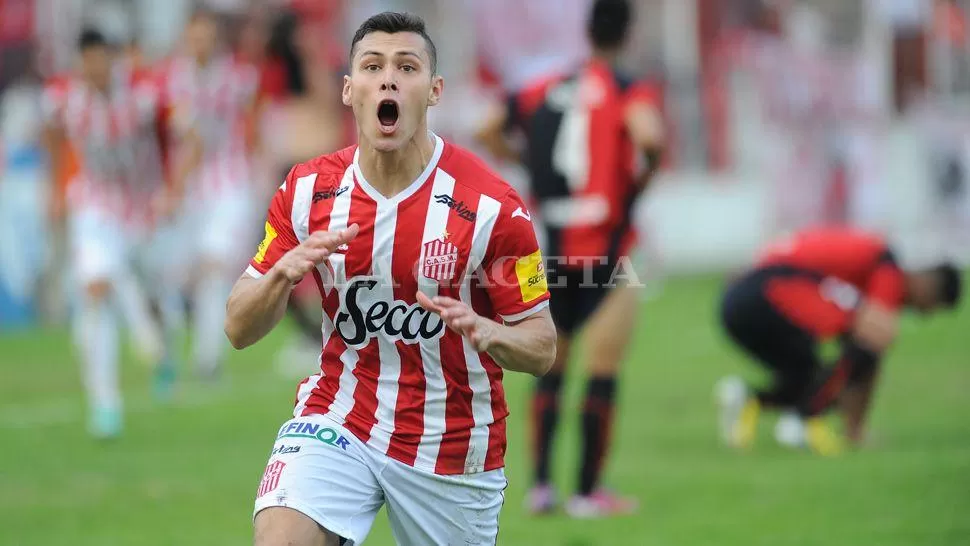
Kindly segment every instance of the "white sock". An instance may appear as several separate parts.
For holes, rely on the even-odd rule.
[[[193,358],[200,372],[206,373],[215,371],[222,359],[227,343],[224,331],[225,312],[227,299],[231,288],[230,283],[217,274],[210,273],[204,277],[196,284],[193,301],[195,305],[194,328],[194,347]]]
[[[141,357],[153,364],[162,358],[164,353],[164,346],[158,326],[152,316],[147,297],[137,279],[130,273],[125,273],[117,277],[114,287],[117,302],[129,328],[138,352]]]
[[[82,358],[82,374],[91,407],[95,408],[120,409],[122,403],[118,370],[118,330],[116,318],[108,302],[85,303],[80,310],[78,319],[79,347]]]

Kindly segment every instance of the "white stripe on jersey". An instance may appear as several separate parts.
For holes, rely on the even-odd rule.
[[[353,373],[358,359],[357,351],[348,346],[339,358],[343,363],[343,368],[339,382],[339,387],[330,411],[340,423],[344,421],[354,405],[354,394],[357,384],[357,380]],[[343,179],[344,183],[350,184],[348,190],[335,197],[328,227],[328,231],[336,231],[346,229],[349,220],[350,208],[355,184],[352,165],[345,172]],[[334,277],[333,282],[336,290],[345,290],[347,285],[345,255],[341,253],[334,253],[328,260],[333,270]]]
[[[446,401],[447,389],[441,364],[440,339],[436,339],[430,342],[421,341],[420,346],[426,386],[424,409],[424,431],[418,447],[416,466],[427,468],[435,468],[440,447],[440,441],[446,426]],[[450,208],[435,201],[435,196],[443,194],[452,196],[454,192],[455,178],[438,168],[435,173],[422,239],[422,249],[419,264],[425,263],[424,244],[441,238],[446,230]],[[438,295],[438,285],[436,281],[418,275],[419,290],[431,299]]]
[[[317,173],[313,173],[297,179],[296,184],[291,215],[291,222],[295,236],[299,243],[303,243],[309,235],[309,218],[314,186],[317,177]]]
[[[401,372],[401,360],[395,342],[381,334],[377,339],[380,358],[380,371],[378,379],[376,398],[377,400],[376,423],[372,429],[368,444],[386,454],[395,425],[395,416],[398,393],[398,383]],[[387,282],[392,276],[394,242],[397,229],[397,203],[392,201],[378,202],[375,222],[372,258],[373,272],[378,281],[374,291],[378,301],[391,302],[395,301],[393,283]]]
[[[294,409],[293,417],[297,417],[301,416],[306,407],[306,403],[310,396],[313,390],[317,385],[322,376],[322,372],[311,376],[303,383],[300,386],[297,393],[297,403]]]
[[[469,387],[472,392],[472,413],[474,421],[465,462],[465,473],[483,472],[489,443],[489,431],[488,424],[493,422],[491,392],[491,386],[488,375],[481,362],[480,355],[463,335],[462,343],[468,374]],[[483,194],[478,201],[477,216],[468,263],[460,290],[460,300],[471,306],[471,280],[484,259],[493,229],[501,209],[501,203]]]

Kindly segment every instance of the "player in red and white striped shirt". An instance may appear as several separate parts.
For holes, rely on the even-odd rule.
[[[247,347],[268,333],[282,317],[291,286],[308,273],[317,281],[323,300],[323,344],[320,371],[299,385],[293,418],[281,428],[255,502],[256,545],[362,543],[380,507],[386,503],[396,539],[401,544],[495,544],[503,495],[507,408],[502,385],[503,369],[542,375],[554,360],[556,332],[547,308],[549,295],[531,217],[517,194],[471,154],[427,132],[427,109],[440,99],[443,81],[436,73],[435,50],[420,18],[385,12],[363,23],[353,40],[350,75],[345,78],[343,100],[354,109],[360,145],[295,166],[273,199],[265,227],[267,236],[229,299],[226,332],[235,347]]]
[[[95,31],[86,31],[80,39],[81,73],[56,80],[44,92],[43,105],[49,143],[69,149],[79,162],[79,171],[70,184],[68,193],[69,225],[74,276],[84,290],[80,297],[77,327],[86,387],[90,396],[92,432],[98,436],[113,436],[121,431],[121,398],[118,385],[118,330],[113,311],[115,304],[120,308],[145,359],[161,360],[163,346],[149,313],[147,301],[128,264],[138,249],[144,248],[157,217],[178,198],[180,184],[165,185],[157,123],[162,105],[156,80],[128,69],[115,61],[103,36]]]
[[[176,237],[177,248],[194,267],[184,269],[184,263],[176,265],[182,270],[165,276],[174,281],[173,291],[190,280],[193,287],[192,297],[195,309],[192,359],[198,372],[210,379],[216,376],[226,348],[222,333],[226,300],[239,265],[245,261],[259,231],[251,228],[259,213],[254,204],[250,158],[252,145],[249,128],[255,105],[259,78],[256,67],[238,60],[220,49],[220,34],[216,14],[203,9],[193,13],[186,31],[186,51],[170,60],[163,69],[164,89],[167,100],[172,104],[169,127],[176,157],[200,152],[184,144],[184,134],[189,128],[199,135],[202,145],[197,169],[190,177]],[[192,271],[193,279],[184,278],[185,271]]]

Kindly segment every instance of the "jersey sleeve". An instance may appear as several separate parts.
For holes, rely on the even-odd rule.
[[[871,301],[875,301],[892,310],[899,310],[903,305],[905,298],[905,276],[891,252],[885,251],[880,257],[864,288],[865,298]]]
[[[661,107],[661,97],[659,89],[657,87],[646,82],[636,82],[627,89],[624,96],[624,101],[627,107],[634,104],[642,104],[659,110]]]
[[[510,191],[501,208],[493,230],[483,265],[487,292],[493,308],[505,322],[517,322],[547,307],[549,298],[544,262],[537,240],[530,213],[520,198],[514,191]]]
[[[291,217],[293,201],[293,195],[296,185],[294,175],[295,167],[272,198],[264,227],[264,237],[246,271],[251,277],[260,278],[270,270],[276,262],[288,252],[299,244],[293,229]]]

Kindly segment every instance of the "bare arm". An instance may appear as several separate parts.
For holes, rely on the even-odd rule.
[[[188,131],[183,137],[183,142],[189,151],[176,166],[173,173],[172,188],[173,194],[180,199],[184,194],[187,179],[192,172],[196,170],[201,163],[204,151],[203,142],[197,131],[193,130]]]
[[[288,300],[293,284],[278,271],[271,269],[269,273],[258,279],[245,274],[237,280],[228,299],[225,326],[225,332],[233,347],[237,349],[243,349],[257,342],[270,332],[284,316]]]
[[[846,436],[852,444],[859,445],[864,439],[864,428],[877,382],[879,369],[879,354],[865,348],[851,338],[845,345],[842,358],[850,368],[850,372],[847,387],[841,396],[841,406],[845,427]]]
[[[557,334],[549,310],[545,309],[517,323],[509,325],[497,325],[497,331],[488,347],[487,351],[502,367],[511,371],[525,372],[538,376],[544,375],[552,366],[556,358]]]
[[[337,232],[318,231],[313,233],[301,244],[288,252],[264,275],[257,280],[246,274],[235,283],[227,304],[227,311],[224,330],[234,348],[243,349],[257,342],[270,332],[283,317],[292,287],[314,268],[328,258],[337,247],[352,240],[359,230],[355,223],[347,229]]]
[[[857,384],[852,385],[843,393],[842,406],[846,436],[851,443],[858,446],[864,442],[865,425],[878,376],[877,370],[868,377]]]
[[[663,119],[660,113],[651,105],[641,100],[630,104],[627,108],[625,114],[625,125],[635,149],[644,154],[648,163],[647,168],[638,179],[638,186],[641,191],[645,188],[654,174],[658,170],[665,137]]]
[[[65,149],[67,140],[63,130],[59,125],[50,122],[44,129],[42,136],[42,143],[47,152],[51,166],[51,175],[50,179],[51,189],[51,200],[49,209],[50,219],[57,225],[61,224],[66,213],[65,197],[62,191],[55,187],[59,178],[66,174],[68,153]]]
[[[417,295],[418,303],[425,308],[440,315],[448,327],[469,339],[477,351],[486,352],[493,357],[500,366],[509,371],[529,373],[536,376],[544,375],[552,367],[556,354],[557,333],[548,308],[540,311],[514,324],[501,324],[477,314],[467,304],[448,297],[437,297],[430,299],[420,291]]]

